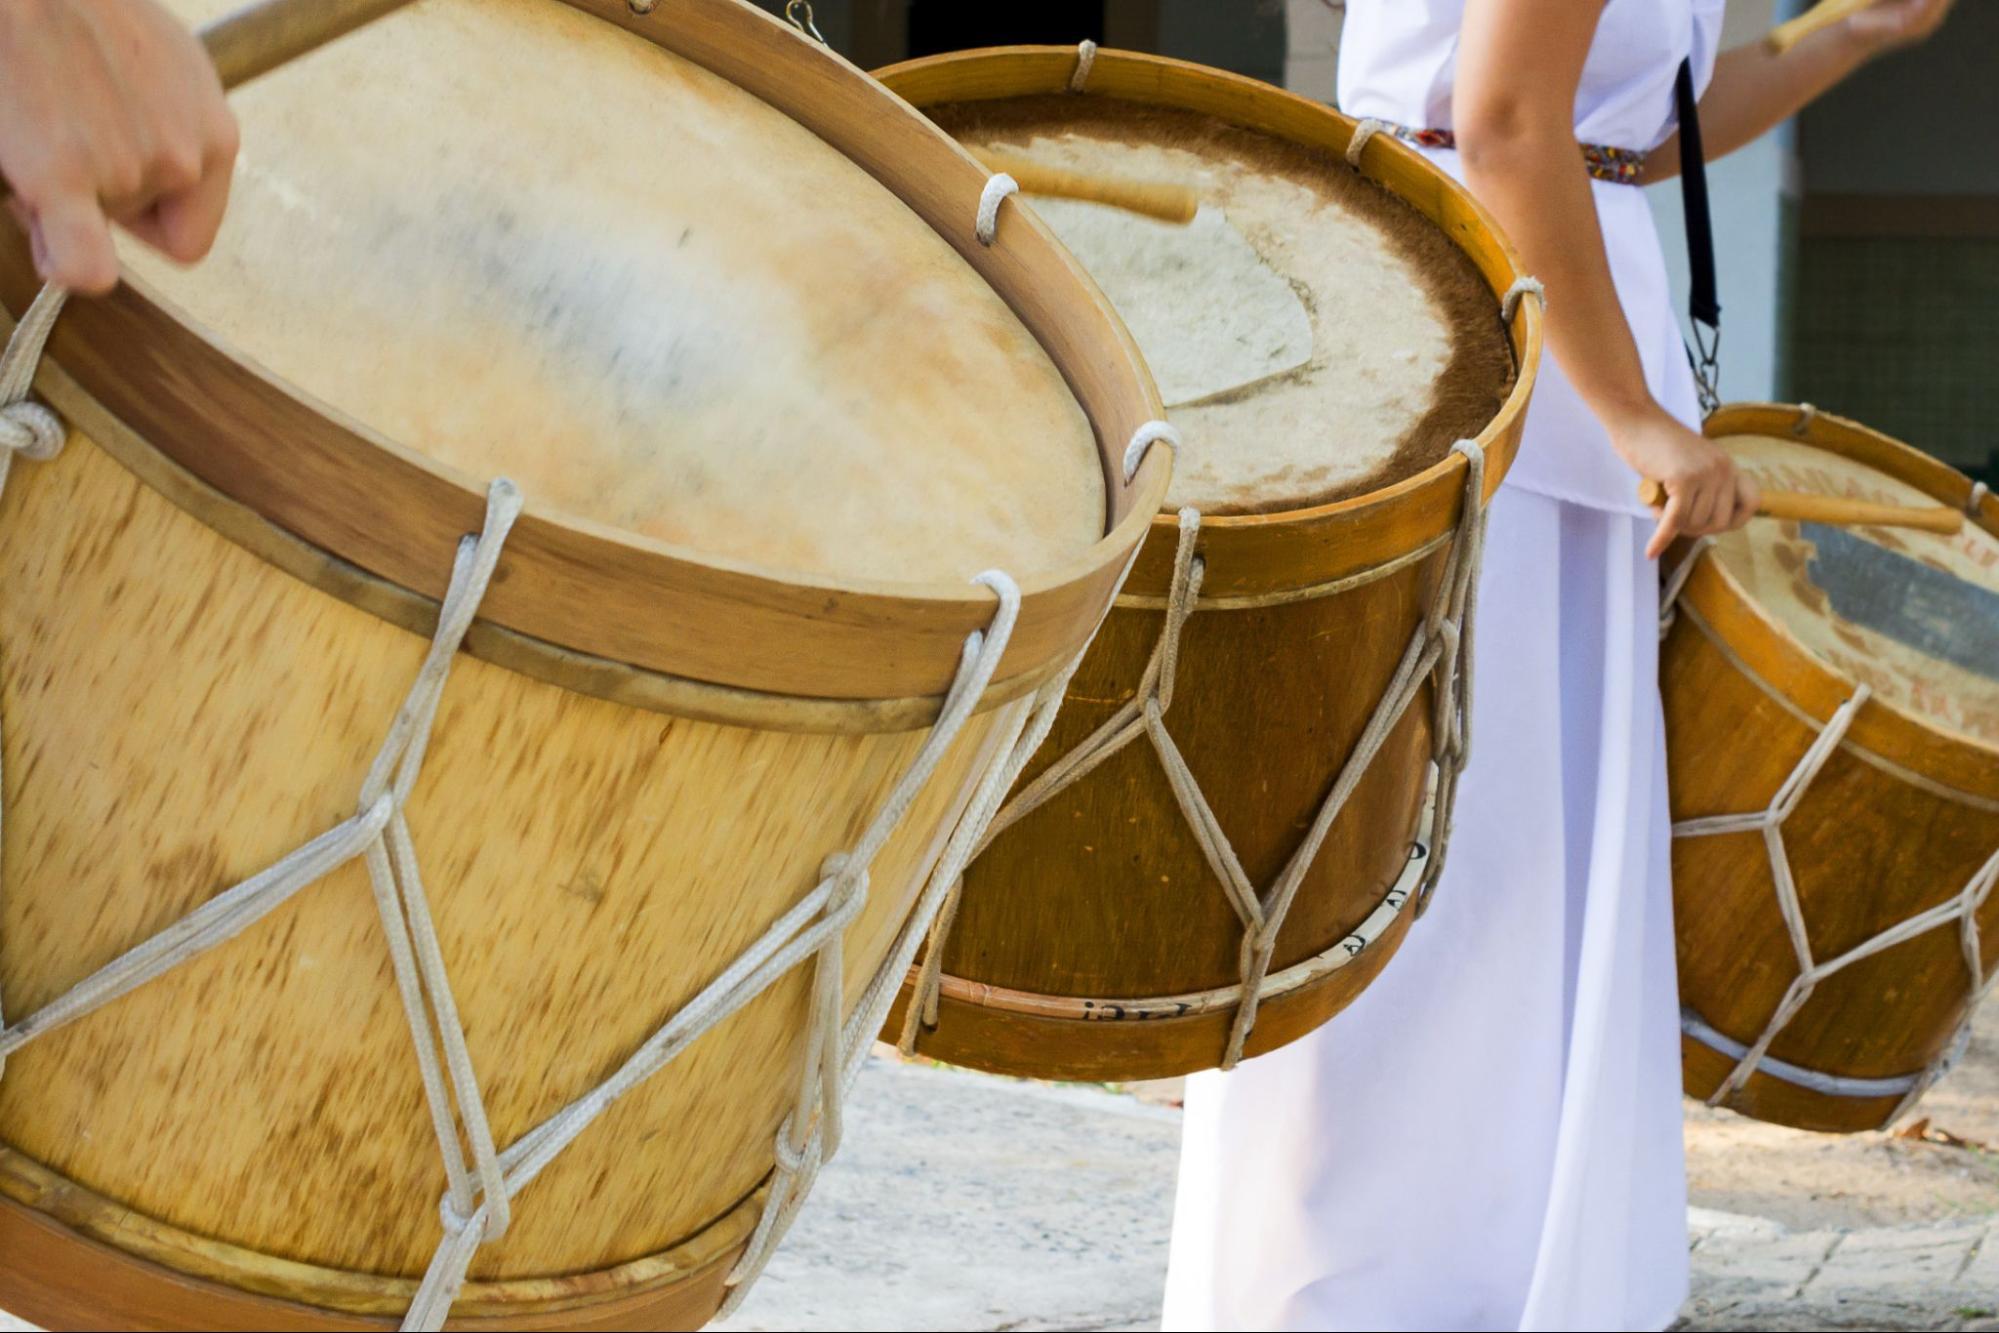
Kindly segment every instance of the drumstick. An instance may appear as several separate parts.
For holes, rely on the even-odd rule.
[[[987,169],[1012,176],[1025,194],[1059,197],[1103,204],[1157,219],[1183,225],[1194,221],[1201,200],[1190,186],[1086,174],[1053,167],[1004,153],[982,152],[978,154]]]
[[[1814,34],[1870,7],[1875,0],[1824,0],[1798,17],[1776,27],[1767,34],[1765,41],[1771,51],[1780,55]]]
[[[197,35],[213,61],[223,86],[232,89],[408,4],[411,0],[257,0],[201,29]]]
[[[1953,536],[1961,530],[1965,515],[1961,511],[1946,507],[1905,507],[1799,492],[1765,491],[1758,510],[1760,516],[1841,526],[1876,526],[1918,529]],[[1640,500],[1649,507],[1660,508],[1668,498],[1662,484],[1647,480],[1640,485]]]

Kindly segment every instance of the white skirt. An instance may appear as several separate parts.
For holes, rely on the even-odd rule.
[[[1231,1072],[1190,1079],[1164,1321],[1165,1329],[1664,1329],[1676,1316],[1688,1289],[1676,986],[1663,732],[1657,693],[1657,570],[1642,554],[1651,523],[1505,486],[1492,506],[1481,597],[1472,744],[1446,869],[1434,905],[1375,984],[1326,1028]]]

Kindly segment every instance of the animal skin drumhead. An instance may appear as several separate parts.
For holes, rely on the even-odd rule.
[[[1105,493],[1093,431],[1058,369],[1020,320],[950,244],[862,169],[789,117],[699,66],[556,0],[428,0],[255,82],[232,98],[244,133],[232,208],[212,257],[184,271],[131,244],[122,251],[130,272],[226,347],[378,433],[476,480],[511,475],[535,506],[766,569],[839,579],[955,582],[994,566],[1022,573],[1055,567],[1104,535]],[[178,17],[195,24],[237,7],[241,0],[169,0]]]
[[[1871,687],[1876,697],[1954,732],[1999,745],[1999,539],[1971,523],[1951,537],[1921,531],[1759,519],[1740,532],[1717,539],[1714,550],[1724,570],[1796,639],[1831,667]],[[1915,487],[1847,458],[1797,442],[1759,436],[1730,436],[1722,441],[1764,486],[1903,506],[1932,507],[1938,502]]]
[[[1179,408],[1298,369],[1313,359],[1314,334],[1310,315],[1298,294],[1217,206],[1204,206],[1191,224],[1182,227],[1104,205],[1054,198],[1035,200],[1036,207],[1105,291],[1139,342],[1168,407]]]
[[[1477,435],[1497,412],[1511,386],[1513,369],[1493,294],[1467,257],[1415,210],[1355,172],[1340,158],[1192,113],[1089,97],[1025,97],[931,107],[927,112],[969,146],[1089,174],[1191,184],[1204,204],[1195,222],[1184,229],[1102,206],[1036,198],[1033,203],[1098,281],[1135,334],[1184,438],[1168,503],[1220,514],[1294,509],[1379,488],[1436,463],[1457,439]]]

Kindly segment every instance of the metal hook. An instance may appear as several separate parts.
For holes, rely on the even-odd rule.
[[[817,27],[812,7],[808,0],[787,0],[785,8],[785,19],[797,30],[824,45],[830,45]]]

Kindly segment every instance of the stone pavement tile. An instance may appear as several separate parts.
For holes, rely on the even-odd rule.
[[[1697,1298],[1674,1326],[1676,1333],[1734,1333],[1753,1330],[1757,1333],[1817,1333],[1851,1330],[1883,1331],[1979,1328],[1983,1325],[1964,1319],[1953,1307],[1926,1302],[1858,1298],[1836,1301],[1736,1302],[1717,1305]]]
[[[1910,1293],[1924,1299],[1956,1284],[1984,1233],[1984,1225],[1972,1221],[1856,1232],[1848,1236],[1832,1252],[1803,1292],[1809,1300],[1842,1293]]]
[[[727,1330],[864,1330],[1103,1329],[1142,1327],[1156,1319],[1163,1282],[1179,1136],[1179,1113],[1095,1089],[1032,1084],[925,1066],[871,1063],[856,1088],[843,1150],[826,1169],[786,1243]]]
[[[1696,1293],[1719,1300],[1764,1302],[1792,1300],[1816,1274],[1843,1237],[1839,1232],[1821,1231],[1793,1233],[1779,1230],[1774,1234],[1746,1234],[1723,1241],[1711,1240],[1698,1248],[1694,1264]]]
[[[1690,1206],[1688,1210],[1688,1228],[1690,1248],[1696,1248],[1709,1243],[1737,1244],[1742,1242],[1774,1239],[1784,1234],[1786,1229],[1779,1223],[1767,1218]]]
[[[1972,1255],[1958,1279],[1958,1288],[1969,1294],[1981,1294],[1999,1302],[1999,1222],[1988,1222]]]

